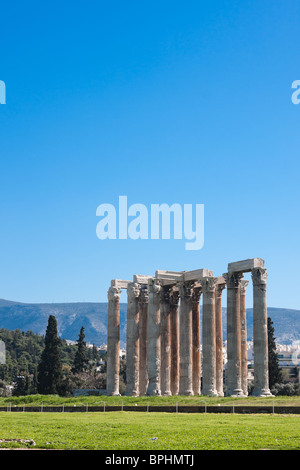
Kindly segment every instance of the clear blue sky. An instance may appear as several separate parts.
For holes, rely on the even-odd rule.
[[[245,1],[117,1],[49,2],[5,2],[1,7],[1,48],[0,79],[6,83],[6,105],[0,105],[0,157],[1,161],[0,208],[0,298],[28,302],[107,301],[106,292],[112,278],[131,279],[133,274],[154,274],[156,269],[183,270],[209,267],[217,276],[226,271],[228,262],[255,257],[264,258],[268,269],[268,306],[300,309],[299,282],[300,251],[299,244],[300,105],[291,104],[292,82],[300,79],[300,1],[259,0]],[[99,240],[96,236],[96,207],[102,203],[117,204],[119,195],[127,195],[129,203],[205,204],[205,244],[201,251],[186,251],[182,240]]]

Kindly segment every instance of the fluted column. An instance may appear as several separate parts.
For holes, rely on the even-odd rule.
[[[208,277],[201,280],[203,295],[203,308],[202,329],[203,333],[202,338],[202,355],[203,359],[202,366],[202,375],[203,379],[202,390],[202,394],[206,395],[215,396],[217,395],[216,384],[216,334],[215,311],[215,293],[217,278],[212,277]]]
[[[173,287],[170,294],[170,315],[171,337],[171,394],[176,396],[179,392],[179,293],[178,289]]]
[[[179,380],[179,395],[193,395],[192,366],[192,289],[192,283],[183,282],[178,284],[180,296],[180,354],[179,371],[180,375]]]
[[[247,337],[247,333],[246,310],[246,291],[249,281],[245,280],[241,280],[240,297],[240,312],[241,334],[241,382],[242,388],[244,395],[248,395],[248,366]]]
[[[215,292],[215,303],[216,325],[216,388],[218,396],[224,396],[223,385],[223,342],[222,319],[222,294],[224,287],[225,289],[225,284],[217,284]]]
[[[120,320],[119,303],[121,291],[118,287],[110,287],[108,291],[108,316],[107,339],[107,385],[106,387],[108,395],[119,395],[119,382],[120,360],[120,334],[119,330],[120,326]]]
[[[160,380],[161,359],[160,354],[160,293],[161,287],[158,279],[149,279],[148,284],[149,295],[147,324],[148,346],[147,353],[148,375],[148,382],[147,395],[161,395]]]
[[[200,299],[202,291],[202,287],[194,288],[192,295],[192,360],[193,368],[192,372],[193,382],[193,391],[194,395],[201,395],[201,362],[200,339]]]
[[[146,395],[148,383],[147,356],[147,322],[148,300],[149,298],[147,286],[143,286],[140,291],[139,304],[139,392],[142,396]]]
[[[267,268],[256,268],[252,270],[253,294],[253,341],[254,363],[254,388],[253,395],[258,396],[270,396],[269,384],[268,361],[268,347],[267,324],[267,301],[266,297],[267,279]]]
[[[167,396],[171,395],[170,381],[171,377],[170,375],[171,371],[171,358],[170,317],[170,287],[164,287],[161,291],[160,305],[161,331],[161,394]]]
[[[233,272],[223,275],[226,281],[227,287],[227,395],[240,396],[244,396],[242,388],[241,377],[241,341],[240,318],[240,287],[243,274],[239,272]]]
[[[127,290],[127,329],[126,352],[126,390],[125,394],[128,396],[139,396],[139,317],[138,300],[140,292],[138,284],[134,283],[128,285]]]

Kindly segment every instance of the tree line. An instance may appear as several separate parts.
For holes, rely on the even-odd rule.
[[[81,327],[76,345],[70,344],[65,340],[58,337],[57,322],[54,315],[49,315],[45,337],[35,334],[31,331],[23,332],[19,330],[10,331],[5,329],[0,329],[0,338],[6,345],[6,363],[0,365],[0,394],[4,394],[8,384],[13,384],[13,395],[26,395],[38,393],[43,394],[57,394],[63,396],[71,395],[74,388],[106,389],[106,353],[103,357],[95,346],[88,348],[85,341],[84,326]],[[272,320],[268,317],[269,385],[272,393],[276,395],[300,395],[300,385],[288,383],[284,378],[279,363]],[[120,366],[120,390],[121,394],[125,392],[126,374],[126,360],[122,358]]]
[[[11,388],[13,395],[46,394],[58,394],[66,397],[71,394],[74,388],[106,388],[106,355],[101,354],[95,346],[88,348],[85,341],[84,326],[81,327],[76,345],[69,343],[65,340],[58,337],[57,322],[54,315],[49,315],[45,336],[35,334],[31,331],[23,332],[17,329],[13,331],[0,328],[0,339],[5,343],[6,355],[5,364],[0,364],[0,394],[7,394]]]

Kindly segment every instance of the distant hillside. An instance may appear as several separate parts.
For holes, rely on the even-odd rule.
[[[81,326],[85,326],[86,341],[97,346],[107,342],[107,313],[108,307],[107,303],[58,303],[32,304],[9,301],[0,299],[0,328],[5,328],[10,330],[19,329],[23,331],[30,330],[38,334],[44,334],[47,326],[49,314],[55,315],[57,322],[59,335],[65,339],[77,341]],[[122,342],[126,340],[126,304],[120,304],[120,318],[121,324],[120,333]]]
[[[277,343],[284,344],[290,344],[295,341],[300,341],[300,310],[289,309],[268,307],[268,317],[270,317],[273,322],[275,331],[275,338]],[[252,340],[253,334],[253,309],[246,309],[247,315],[247,336],[248,340]],[[224,338],[226,338],[226,309],[223,309],[223,316]]]
[[[85,326],[86,341],[97,346],[107,342],[107,311],[108,307],[107,303],[72,303],[32,304],[9,301],[0,299],[0,328],[5,328],[11,330],[18,329],[25,331],[31,330],[33,333],[44,334],[46,329],[49,315],[54,314],[57,320],[59,334],[62,338],[75,341],[77,340],[81,326]],[[268,308],[268,316],[272,319],[275,329],[275,336],[278,343],[287,344],[300,339],[300,310],[296,310],[277,308]],[[126,311],[127,305],[124,303],[120,303],[120,339],[124,347],[126,340]],[[252,340],[252,309],[247,309],[247,319],[248,339]],[[224,339],[226,339],[226,309],[223,308]]]

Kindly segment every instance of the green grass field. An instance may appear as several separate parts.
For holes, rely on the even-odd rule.
[[[207,404],[207,406],[212,405],[219,405],[230,406],[234,403],[235,406],[244,405],[270,405],[274,404],[279,406],[300,406],[300,396],[291,396],[293,397],[281,396],[264,398],[252,397],[241,398],[223,397],[193,396],[172,396],[168,397],[162,396],[144,396],[140,397],[112,396],[95,396],[63,397],[55,395],[28,395],[30,396],[12,397],[0,397],[0,406],[4,407],[11,403],[11,406],[18,405],[44,406],[81,405],[103,405],[104,401],[107,406],[112,405],[136,405],[164,405],[189,405],[193,405],[197,406]]]
[[[10,440],[17,439],[33,439],[37,445],[33,448],[50,449],[71,449],[139,450],[143,449],[152,450],[252,450],[262,449],[281,450],[300,450],[300,415],[251,415],[219,414],[186,414],[124,412],[60,413],[42,413],[26,412],[14,413],[0,412],[0,439]],[[26,447],[25,443],[1,442],[0,446],[8,448],[21,447]]]
[[[35,449],[59,449],[150,450],[236,450],[277,449],[300,450],[300,415],[286,414],[249,414],[219,413],[198,413],[130,412],[125,411],[66,413],[26,412],[26,406],[42,406],[41,410],[48,406],[73,406],[88,405],[88,409],[94,405],[126,405],[176,405],[217,405],[234,406],[234,410],[240,405],[270,405],[291,406],[300,406],[300,397],[239,398],[225,397],[182,396],[164,397],[123,397],[90,396],[70,397],[33,395],[29,396],[0,398],[0,406],[5,407],[24,406],[24,412],[0,412],[0,448],[30,447],[31,445],[12,441],[16,439],[34,440],[36,444]]]

